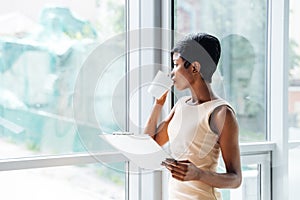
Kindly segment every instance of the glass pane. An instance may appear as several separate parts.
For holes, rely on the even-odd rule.
[[[289,89],[288,93],[289,101],[288,109],[289,115],[289,140],[300,140],[300,45],[300,28],[296,25],[300,16],[300,6],[299,2],[295,0],[290,0],[290,26],[289,49]]]
[[[70,199],[75,200],[92,200],[107,199],[125,200],[125,174],[99,164],[97,165],[71,166],[46,168],[25,170],[9,171],[1,172],[0,175],[1,199],[18,200],[37,200],[41,199],[46,200],[54,200],[52,199],[66,200]],[[123,170],[124,172],[124,163],[119,163],[114,165]]]
[[[109,132],[121,129],[125,122],[124,103],[124,88],[116,89],[117,84],[121,85],[125,72],[125,56],[112,57],[111,53],[116,49],[125,49],[125,36],[111,37],[125,32],[125,1],[97,0],[77,1],[49,0],[36,2],[20,1],[2,1],[0,11],[0,142],[6,144],[0,146],[1,158],[14,157],[36,154],[52,154],[100,150],[106,150],[111,148],[98,138],[98,134],[104,131]],[[118,113],[112,114],[110,107],[114,96],[118,99],[114,106]],[[8,154],[4,146],[8,145],[17,150]],[[104,60],[108,58],[112,58],[109,63]],[[115,120],[114,115],[118,115],[118,121]]]
[[[289,168],[289,177],[288,175],[289,181],[289,200],[298,200],[299,198],[299,187],[297,187],[300,183],[300,174],[299,170],[300,160],[300,146],[298,146],[298,147],[290,149],[289,152],[289,164],[288,162]]]
[[[220,39],[222,47],[222,53],[218,67],[219,71],[215,75],[212,86],[215,88],[216,93],[228,100],[235,109],[238,119],[240,127],[240,142],[247,142],[262,141],[266,140],[266,89],[267,27],[267,1],[257,1],[247,0],[243,1],[233,0],[218,0],[214,1],[194,0],[177,0],[175,7],[175,31],[181,35],[192,32],[206,32],[215,35]],[[218,90],[216,88],[225,88]]]
[[[242,166],[242,168],[243,178],[241,187],[237,189],[228,190],[222,189],[221,191],[223,200],[238,200],[236,199],[243,200],[255,200],[260,199],[260,173],[260,169],[259,165],[255,164],[251,165]]]
[[[296,0],[290,0],[289,33],[289,69],[289,81],[288,96],[289,100],[288,102],[289,124],[289,142],[300,140],[300,47],[300,29],[297,25],[300,17],[300,2]],[[289,168],[288,174],[289,182],[289,200],[294,200],[299,199],[298,194],[298,187],[296,186],[300,184],[299,164],[300,158],[300,146],[294,145],[290,145],[289,154],[289,160],[288,164]]]

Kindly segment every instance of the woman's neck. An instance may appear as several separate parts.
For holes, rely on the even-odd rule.
[[[203,80],[197,82],[190,88],[192,96],[190,103],[195,104],[200,104],[204,102],[210,101],[214,99],[217,99],[216,95],[213,92],[209,83],[208,83]]]

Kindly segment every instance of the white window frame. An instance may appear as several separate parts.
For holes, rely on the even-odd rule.
[[[140,74],[136,77],[129,77],[129,89],[128,94],[132,93],[137,89],[136,86],[142,84],[145,78],[154,77],[157,71],[162,69],[159,66],[154,68],[146,73],[143,69],[144,66],[150,66],[156,64],[162,63],[164,58],[159,52],[161,39],[161,35],[159,35],[156,28],[160,29],[162,20],[161,14],[162,5],[161,7],[162,2],[158,1],[148,1],[130,0],[128,7],[128,14],[129,18],[128,25],[128,41],[127,52],[129,53],[127,65],[131,71],[137,68],[141,68]],[[129,200],[158,200],[162,199],[162,195],[164,192],[162,189],[163,180],[161,171],[156,171],[144,173],[145,172],[129,161],[129,171],[138,171],[139,173],[129,173]],[[138,119],[137,123],[141,129],[149,114],[153,104],[153,99],[141,99],[144,95],[142,90],[137,90],[140,100],[133,104],[140,109],[136,110],[128,108],[131,116]],[[135,126],[128,121],[128,129],[132,132],[138,133],[142,130],[137,130]]]
[[[78,153],[61,155],[41,156],[37,156],[21,158],[12,158],[4,159],[0,160],[0,171],[5,171],[18,170],[38,168],[54,167],[73,165],[90,164],[102,162],[108,163],[119,162],[128,162],[128,159],[119,152],[100,152],[96,153]]]
[[[266,189],[262,194],[263,199],[273,199],[275,200],[288,199],[288,152],[289,146],[300,145],[299,141],[288,142],[288,115],[287,110],[288,72],[284,66],[287,66],[288,38],[289,1],[281,0],[277,1],[273,0],[268,0],[269,21],[268,32],[268,66],[267,79],[268,141],[260,143],[250,144],[241,144],[241,148],[242,162],[249,163],[253,163],[255,156],[267,155],[264,160],[259,159],[258,164],[265,163],[267,174],[271,177],[266,176],[265,179],[272,180],[271,185],[265,187]],[[42,156],[14,159],[6,159],[0,160],[0,171],[17,170],[46,167],[96,163],[100,160],[107,162],[127,162],[126,166],[128,170],[136,167],[122,155],[117,152],[103,152],[92,154],[79,154],[48,156]],[[127,14],[126,29],[129,32],[136,29],[157,27],[170,30],[172,27],[172,22],[171,17],[174,0],[170,0],[159,2],[132,0],[126,0],[126,16]],[[165,199],[166,177],[162,172],[155,172],[145,175],[141,172],[140,174],[136,175],[128,173],[126,176],[126,199],[134,200],[145,199],[154,200]],[[128,55],[126,61],[127,71],[130,71],[130,66],[140,66],[146,63],[142,62],[154,62],[159,61],[166,65],[169,63],[168,58],[162,57],[157,57],[154,52],[150,57],[150,60],[145,61],[145,56],[140,52],[134,55]],[[139,38],[131,38],[129,33],[127,36],[127,51],[130,52],[131,42],[138,42],[140,46],[144,40],[141,34]],[[127,80],[128,94],[130,93],[130,76]],[[127,119],[127,129],[130,130],[130,123]],[[128,120],[129,116],[130,107],[128,106],[127,110]],[[127,96],[127,106],[129,102],[129,96]]]
[[[0,171],[22,170],[27,169],[50,167],[97,163],[100,161],[108,163],[117,162],[125,162],[126,173],[125,176],[125,199],[129,200],[151,199],[156,200],[161,199],[160,191],[158,194],[157,191],[161,189],[161,172],[156,172],[144,174],[142,171],[119,152],[98,152],[94,153],[76,153],[65,155],[37,156],[22,158],[10,158],[0,160]],[[160,27],[160,9],[161,7],[159,2],[132,0],[125,0],[125,7],[126,19],[125,23],[126,29],[126,48],[127,52],[126,59],[126,110],[126,130],[131,131],[130,117],[129,94],[136,88],[131,88],[131,82],[132,82],[129,71],[132,70],[131,66],[141,66],[148,63],[156,63],[160,59],[161,55],[149,52],[145,54],[138,49],[137,53],[130,54],[131,50],[136,51],[136,46],[142,48],[142,43],[148,39],[141,34],[137,38],[135,33],[134,38],[130,34],[131,31],[138,30],[144,28]],[[135,171],[139,169],[141,173],[137,174],[129,173],[131,171]],[[141,112],[136,114],[141,117]],[[155,74],[155,70],[153,70],[153,75]],[[151,105],[149,101],[147,105]],[[145,62],[146,57],[148,60]]]
[[[282,0],[278,1],[270,0],[269,3],[270,11],[269,16],[270,20],[269,33],[269,50],[268,54],[269,60],[269,72],[268,85],[269,91],[268,95],[269,109],[268,119],[269,131],[269,140],[275,143],[276,147],[272,154],[272,199],[277,200],[288,199],[288,157],[288,108],[287,110],[288,102],[288,71],[286,67],[288,62],[289,38],[289,1]]]
[[[267,100],[267,141],[251,144],[249,143],[241,144],[241,152],[242,162],[246,164],[263,164],[264,177],[263,188],[260,188],[261,193],[259,198],[263,199],[270,199],[279,200],[288,198],[288,182],[287,178],[288,168],[288,121],[287,123],[288,115],[287,110],[288,72],[284,66],[287,66],[288,48],[289,40],[288,35],[289,25],[288,21],[289,11],[289,1],[281,0],[277,1],[273,0],[266,0],[268,7],[268,33],[266,33],[268,37],[267,60],[267,86],[266,90]],[[174,5],[174,0],[168,0],[163,3],[162,8],[162,28],[174,28],[170,18],[172,11],[172,5]],[[289,146],[299,145],[300,141],[294,141]]]
[[[36,156],[17,158],[6,158],[0,160],[0,172],[3,171],[21,170],[30,169],[65,166],[75,165],[90,164],[95,164],[101,162],[110,163],[125,162],[125,172],[126,170],[125,177],[125,200],[131,199],[135,199],[130,197],[130,193],[129,174],[130,163],[128,159],[123,155],[119,152],[89,152],[87,153],[81,153],[63,154],[46,156],[40,155],[42,156]],[[131,0],[125,0],[125,12],[128,16],[129,10],[128,6]],[[125,24],[127,30],[130,23],[128,17],[126,17],[127,20]],[[128,117],[128,109],[126,109]],[[126,66],[128,70],[128,65],[126,65]]]

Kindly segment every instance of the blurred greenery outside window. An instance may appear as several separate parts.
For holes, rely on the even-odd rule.
[[[125,1],[102,0],[74,1],[68,2],[52,0],[34,3],[20,2],[15,4],[9,1],[2,4],[0,11],[0,142],[1,159],[44,155],[63,154],[94,151],[113,151],[114,149],[98,137],[101,130],[95,124],[91,124],[87,121],[76,123],[74,119],[73,101],[74,89],[77,77],[83,64],[93,50],[111,37],[123,33],[125,29]],[[125,58],[120,58],[110,69],[109,73],[110,81],[103,86],[102,90],[95,94],[95,110],[106,119],[103,126],[113,129],[117,126],[113,120],[107,117],[109,109],[102,110],[112,99],[112,93],[110,92],[115,85],[110,83],[117,82],[125,73]],[[118,163],[110,165],[114,170],[99,166],[93,167],[97,172],[92,175],[102,176],[124,190],[119,194],[125,200],[125,163]],[[124,49],[126,41],[121,41],[120,46]],[[102,91],[104,96],[99,99]],[[97,196],[101,198],[101,191]],[[100,63],[100,59],[94,62]],[[77,133],[80,128],[81,134]]]
[[[289,130],[289,141],[291,145],[294,141],[297,144],[289,146],[288,157],[288,174],[289,196],[288,200],[294,200],[298,199],[298,187],[295,187],[300,184],[300,176],[298,168],[300,159],[300,147],[299,143],[300,139],[300,29],[298,23],[300,16],[300,2],[296,0],[290,0],[289,31],[289,61],[288,70],[289,74],[288,81],[289,79],[288,94],[288,110],[289,122],[288,126]]]
[[[113,36],[125,32],[125,18],[124,13],[125,1],[99,0],[90,0],[83,5],[79,2],[59,3],[46,2],[38,3],[31,7],[27,4],[11,6],[7,3],[8,11],[1,11],[0,16],[0,89],[1,93],[0,100],[0,137],[8,141],[15,143],[38,154],[51,154],[77,152],[89,150],[104,150],[109,147],[94,139],[99,132],[97,127],[90,126],[87,121],[76,125],[73,118],[74,113],[72,102],[77,75],[85,60],[96,47]],[[111,81],[116,80],[125,73],[125,60],[121,58],[117,67],[109,73]],[[111,100],[112,94],[107,92],[115,86],[108,84],[103,92],[106,96],[102,102],[106,103]],[[80,127],[85,133],[82,137],[90,141],[83,144],[77,132]],[[105,126],[114,126],[113,121],[110,119],[105,122]],[[120,45],[125,46],[125,41]],[[99,101],[94,103],[99,105]],[[106,115],[102,111],[101,115]]]
[[[292,0],[290,3],[290,11],[289,42],[289,64],[288,68],[289,72],[289,79],[288,102],[289,124],[289,140],[299,140],[300,124],[300,45],[300,40],[299,33],[300,35],[300,30],[296,24],[299,17],[300,11],[298,8],[300,5],[297,1]]]
[[[215,73],[212,85],[216,93],[227,100],[235,109],[239,123],[240,129],[240,142],[250,142],[265,141],[267,138],[266,128],[267,124],[266,118],[267,114],[266,108],[267,86],[266,74],[267,70],[267,12],[267,1],[213,1],[209,2],[201,0],[177,0],[175,3],[175,33],[184,34],[192,32],[204,32],[212,34],[218,37],[221,43],[222,51],[217,73]]]
[[[89,164],[87,165],[67,166],[63,166],[47,168],[30,169],[13,171],[2,171],[0,175],[1,180],[0,182],[0,186],[6,189],[1,192],[1,197],[4,199],[15,200],[24,199],[22,200],[40,199],[47,200],[58,199],[87,200],[112,199],[125,200],[125,192],[123,180],[122,181],[114,169],[109,169],[103,165],[95,164]],[[109,178],[110,182],[105,178]],[[121,166],[119,162],[117,164]]]

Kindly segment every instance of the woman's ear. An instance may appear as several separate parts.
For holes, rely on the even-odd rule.
[[[192,72],[195,73],[200,72],[200,68],[201,66],[199,62],[196,61],[192,63]]]

